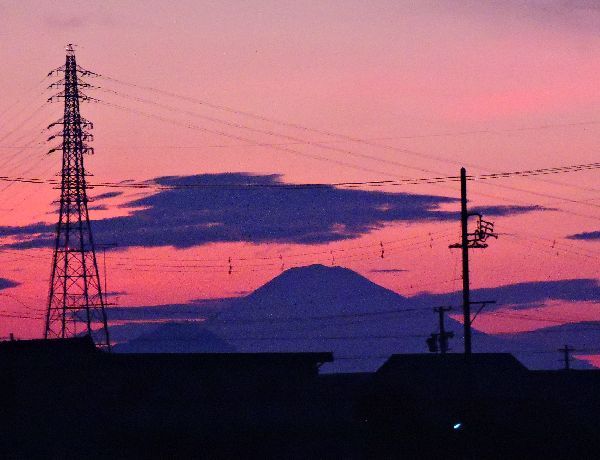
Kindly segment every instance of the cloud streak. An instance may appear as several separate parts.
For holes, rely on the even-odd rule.
[[[584,232],[572,235],[570,235],[566,238],[577,240],[600,240],[600,231],[594,231],[590,232]]]
[[[600,302],[600,285],[596,279],[581,278],[550,281],[527,282],[489,288],[476,289],[471,291],[471,301],[486,300],[497,300],[497,304],[491,304],[485,307],[487,312],[509,306],[513,309],[526,309],[534,307],[538,307],[547,302],[555,301],[576,302]],[[460,291],[446,294],[431,294],[427,293],[411,298],[424,304],[452,304],[461,305]]]
[[[2,290],[18,286],[21,283],[8,279],[4,278],[0,278],[0,290]]]
[[[441,210],[443,205],[457,202],[455,198],[440,196],[337,188],[332,186],[299,188],[286,188],[278,175],[253,175],[240,173],[163,177],[154,180],[161,186],[178,186],[128,202],[122,206],[133,209],[129,215],[102,219],[92,222],[96,241],[119,241],[119,247],[149,247],[168,246],[186,248],[217,242],[235,242],[317,244],[356,238],[394,222],[416,222],[457,220],[458,213]],[[0,237],[11,237],[17,241],[8,242],[5,246],[20,248],[49,246],[53,241],[54,225],[34,224],[22,227],[0,227]],[[538,207],[507,206],[490,206],[479,210],[489,216],[500,216],[538,210]]]

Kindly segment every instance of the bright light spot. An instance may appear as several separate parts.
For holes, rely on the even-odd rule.
[[[462,423],[458,422],[453,425],[453,429],[456,430],[460,430],[458,429],[462,428]]]

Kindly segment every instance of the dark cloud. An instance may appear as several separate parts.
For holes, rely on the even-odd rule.
[[[562,29],[571,34],[572,38],[598,35],[600,30],[600,2],[596,0],[489,0],[485,1],[475,0],[462,0],[458,2],[454,0],[444,0],[443,4],[445,9],[456,17],[474,14],[483,17],[485,21],[502,30],[506,33],[526,30],[532,26],[551,29],[554,31]],[[593,45],[591,44],[589,50],[593,50]],[[579,46],[587,46],[583,42]]]
[[[486,306],[486,311],[503,308],[509,306],[514,309],[524,309],[541,306],[545,303],[551,301],[585,301],[600,302],[600,284],[596,279],[573,279],[550,281],[527,282],[489,288],[471,290],[471,301],[497,300],[497,304]],[[444,294],[434,294],[424,293],[411,299],[424,304],[428,303],[438,305],[449,304],[458,306],[462,304],[461,292]]]
[[[87,14],[80,13],[68,14],[52,14],[46,17],[45,20],[46,25],[52,28],[64,30],[67,29],[81,29],[96,25],[108,27],[116,25],[115,17],[105,10],[103,11],[99,11],[94,7],[94,11],[88,11]]]
[[[591,232],[585,232],[572,235],[570,235],[566,238],[572,239],[579,240],[600,240],[600,231],[593,231]]]
[[[580,10],[591,12],[593,11],[600,12],[600,3],[596,0],[560,0],[551,2],[536,0],[532,2],[548,10],[553,10],[560,13],[573,12]]]
[[[0,290],[2,290],[18,286],[20,283],[17,282],[9,279],[4,278],[0,278]]]
[[[180,187],[191,184],[199,184],[203,186],[164,190],[126,203],[127,207],[134,208],[129,215],[94,221],[92,225],[96,241],[119,241],[119,248],[135,246],[149,247],[166,246],[184,248],[216,242],[232,242],[316,244],[356,238],[391,222],[412,222],[457,220],[458,213],[441,210],[441,206],[458,201],[450,197],[327,187],[286,188],[277,186],[282,184],[278,175],[252,175],[240,173],[163,177],[155,179],[159,185]],[[0,227],[0,237],[15,237],[20,240],[6,246],[23,248],[47,246],[53,242],[54,225],[35,224],[23,227]],[[487,216],[500,216],[542,209],[538,207],[502,206],[490,206],[479,210]]]
[[[84,15],[71,15],[67,16],[57,16],[49,17],[47,20],[48,25],[50,25],[56,28],[67,29],[81,28],[90,23],[89,22]]]
[[[109,296],[116,297],[128,295],[128,292],[126,291],[109,291],[104,294],[107,296]]]
[[[213,299],[215,300],[191,301],[185,304],[175,304],[138,307],[107,307],[107,314],[109,321],[120,321],[145,322],[191,320],[195,320],[213,316],[216,311],[229,307],[233,299]]]
[[[512,14],[519,13],[527,17],[531,17],[541,21],[560,21],[568,23],[572,23],[573,19],[578,19],[583,14],[594,15],[600,14],[600,2],[597,0],[491,0],[487,2],[482,2],[471,0],[467,2],[463,2],[462,7],[505,14],[512,13]],[[456,2],[450,2],[451,5]]]
[[[399,273],[406,272],[409,270],[401,269],[373,269],[369,271],[372,273]]]
[[[94,196],[93,199],[94,201],[98,201],[117,197],[123,195],[123,192],[117,191],[111,191]]]

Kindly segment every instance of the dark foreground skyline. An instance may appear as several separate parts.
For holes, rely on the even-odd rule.
[[[529,371],[508,354],[475,354],[467,361],[463,355],[392,355],[375,373],[319,374],[319,367],[336,360],[330,352],[312,353],[110,354],[96,349],[89,338],[3,342],[0,346],[0,368],[2,372],[2,450],[8,458],[34,457],[139,458],[173,457],[248,458],[385,458],[403,456],[414,458],[504,458],[511,457],[542,458],[591,457],[599,447],[594,422],[600,403],[596,390],[600,377],[599,371]]]

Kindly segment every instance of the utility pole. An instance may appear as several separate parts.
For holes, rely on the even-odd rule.
[[[445,331],[444,317],[444,313],[445,313],[451,310],[451,307],[445,307],[441,306],[441,307],[434,308],[434,312],[438,313],[439,317],[439,334],[438,338],[440,346],[440,353],[445,354],[448,350],[448,339],[454,337],[454,333]]]
[[[472,351],[471,330],[470,303],[469,257],[468,252],[468,220],[467,197],[466,168],[462,167],[461,172],[461,237],[462,259],[463,285],[463,310],[464,332],[464,344],[465,354],[470,356]]]
[[[570,353],[577,350],[571,348],[567,345],[563,345],[565,347],[558,349],[558,351],[563,353],[564,369],[564,370],[569,371],[570,369]]]
[[[85,331],[100,349],[110,350],[110,344],[105,306],[88,209],[87,184],[88,173],[84,167],[84,154],[93,154],[93,148],[87,144],[94,139],[89,130],[94,126],[80,115],[80,102],[95,100],[83,93],[82,89],[92,87],[78,77],[97,75],[82,68],[76,63],[74,47],[69,44],[66,49],[66,63],[48,74],[64,74],[63,78],[49,86],[61,90],[58,94],[49,98],[49,102],[64,100],[64,113],[61,119],[49,125],[48,129],[61,125],[62,129],[47,139],[62,138],[62,142],[47,153],[62,151],[62,159],[59,214],[57,223],[44,334],[44,339],[74,337]]]
[[[444,313],[445,313],[451,310],[451,307],[442,307],[433,308],[434,313],[438,313],[439,323],[439,333],[433,333],[426,339],[426,343],[428,347],[430,352],[434,353],[438,353],[445,354],[448,350],[448,339],[454,337],[454,332],[446,332],[445,328],[444,319]]]
[[[469,213],[467,205],[467,179],[466,170],[463,166],[460,171],[461,193],[461,243],[450,245],[449,248],[461,248],[462,252],[463,307],[464,350],[465,356],[470,357],[472,350],[472,343],[471,328],[472,322],[470,309],[471,305],[470,296],[469,263],[469,255],[468,250],[478,248],[487,248],[485,241],[488,237],[498,238],[493,232],[493,223],[484,221],[481,214],[477,213]],[[478,216],[478,222],[476,231],[472,233],[468,233],[468,219],[472,216]]]
[[[102,248],[103,252],[103,266],[104,288],[104,298],[105,306],[109,304],[107,298],[108,294],[107,285],[107,271],[106,256],[106,252],[107,248],[113,247],[114,248],[118,247],[118,243],[100,243],[95,246]]]

